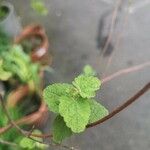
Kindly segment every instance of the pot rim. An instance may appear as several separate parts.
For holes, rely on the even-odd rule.
[[[14,43],[16,44],[20,44],[22,41],[31,37],[37,37],[41,39],[41,43],[40,46],[39,46],[31,51],[31,57],[33,61],[38,61],[42,59],[48,52],[49,42],[48,43],[48,38],[43,27],[41,25],[37,24],[32,24],[24,28],[20,35],[19,35],[14,39]]]
[[[8,8],[8,10],[9,10],[7,15],[1,20],[0,19],[0,24],[2,24],[11,17],[11,14],[14,13],[14,6],[9,2],[5,2],[3,1],[0,5],[1,8],[3,6]]]
[[[39,123],[39,125],[44,122],[48,119],[46,118],[48,114],[48,109],[45,103],[41,97],[41,103],[37,111],[34,112],[28,115],[24,116],[15,122],[20,125],[21,124],[28,124],[26,125],[33,124],[38,125]],[[25,86],[20,86],[15,90],[14,90],[9,94],[7,98],[7,102],[6,106],[9,108],[10,107],[14,107],[20,100],[24,100],[22,98],[26,96],[30,91],[29,87],[27,86],[29,85],[23,85]],[[19,99],[16,95],[17,91],[19,93],[21,93],[21,95],[19,95]],[[12,103],[10,103],[11,100],[15,101]],[[40,121],[44,119],[45,121],[41,121],[43,122]],[[42,117],[45,116],[45,119]],[[1,127],[0,129],[1,131]],[[13,98],[14,97],[16,98]]]

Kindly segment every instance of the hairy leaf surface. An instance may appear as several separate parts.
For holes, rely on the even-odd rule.
[[[57,143],[63,142],[62,141],[62,140],[72,135],[72,133],[71,129],[67,127],[65,122],[64,121],[63,117],[59,115],[55,118],[53,126],[53,140]]]
[[[60,99],[59,111],[61,116],[63,116],[64,120],[65,121],[67,126],[74,132],[77,133],[84,131],[85,128],[88,122],[90,114],[90,106],[87,100],[84,99],[80,97],[81,98],[75,99],[71,97],[63,96]]]
[[[23,148],[27,149],[31,149],[35,148],[35,142],[32,140],[26,137],[25,137],[20,141],[19,145]]]
[[[96,73],[90,65],[86,65],[83,69],[84,74],[90,76],[95,76],[96,74]]]
[[[72,89],[72,85],[68,84],[63,83],[65,84],[63,84],[57,83],[55,84],[49,85],[46,89],[45,87],[44,94],[44,99],[48,106],[50,110],[56,113],[59,113],[59,103],[60,103],[59,101],[61,96],[63,95],[67,95],[69,90],[70,90],[71,87]]]
[[[89,119],[89,123],[92,123],[101,119],[107,115],[109,114],[108,110],[103,106],[99,103],[92,99],[90,100],[89,101],[89,102],[91,110],[90,118]]]
[[[95,96],[95,91],[99,89],[101,84],[100,80],[96,77],[84,75],[80,75],[73,81],[73,85],[79,90],[80,95],[84,98],[90,98]]]

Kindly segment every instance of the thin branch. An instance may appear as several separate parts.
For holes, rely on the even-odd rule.
[[[10,145],[8,146],[18,147],[18,145],[14,143],[0,139],[0,143],[4,145]]]
[[[15,123],[10,116],[8,111],[6,107],[5,106],[4,101],[3,103],[3,99],[0,93],[0,99],[2,106],[2,107],[4,110],[7,117],[9,121],[12,126],[17,127],[15,128],[19,130],[17,131],[19,131],[26,136],[26,135],[23,130],[20,129]]]
[[[115,24],[117,17],[118,11],[121,4],[122,0],[118,0],[116,6],[115,4],[115,9],[114,9],[111,21],[110,29],[108,37],[102,50],[102,52],[101,56],[105,53],[107,49],[109,44],[111,41],[114,29]]]
[[[52,134],[38,134],[32,133],[30,136],[41,138],[44,138],[42,139],[47,138],[51,138],[52,136]],[[8,124],[8,125],[2,128],[0,128],[0,135],[6,132],[15,126],[11,125],[13,124]],[[27,131],[24,132],[28,133],[28,135],[31,133]],[[16,123],[17,125],[17,121],[13,121]]]
[[[110,119],[120,112],[126,108],[134,102],[144,94],[150,89],[150,82],[147,84],[139,91],[133,96],[126,101],[125,103],[118,107],[108,115],[101,119],[93,123],[87,125],[87,128],[93,127],[102,123]]]
[[[150,67],[150,61],[149,61],[147,62],[146,62],[142,64],[138,65],[128,68],[120,70],[111,75],[108,76],[102,79],[102,83],[105,83],[115,78],[132,72],[138,71],[145,68],[146,67]]]
[[[13,121],[9,114],[9,113],[6,107],[5,106],[4,101],[3,103],[3,99],[1,95],[0,93],[0,101],[5,112],[7,117],[10,122],[10,124],[4,129],[7,129],[5,130],[1,130],[0,134],[4,133],[4,131],[7,132],[5,131],[9,129],[12,128],[14,126],[20,133],[26,137],[31,138],[29,139],[35,140],[33,139],[29,136],[37,137],[41,138],[46,137],[44,136],[48,137],[52,137],[53,136],[49,134],[48,136],[46,135],[44,135],[41,137],[41,135],[37,134],[31,134],[31,132],[26,131],[20,128],[15,122],[16,121]]]
[[[37,135],[38,134],[32,134],[32,130],[29,132],[22,129],[14,122],[10,116],[8,111],[4,104],[2,96],[0,94],[0,100],[3,108],[9,121],[10,121],[10,127],[13,127],[14,126],[20,133],[21,134],[26,137],[36,142],[49,146],[60,146],[66,149],[73,150],[77,150],[73,147],[67,147],[69,146],[58,144],[60,145],[56,144],[53,144],[49,143],[49,144],[42,141],[40,141],[36,139],[35,139],[31,137],[35,137],[44,138],[45,136],[47,137],[51,137],[53,136],[49,134],[48,136],[43,134],[39,135],[41,134]],[[11,143],[12,145],[12,143],[4,141],[0,141],[1,142],[2,142],[6,144],[6,143],[10,145]]]
[[[132,72],[137,71],[144,68],[145,67],[146,67],[150,66],[150,62],[145,62],[147,63],[143,63],[143,64],[132,67],[125,69],[123,69],[103,79],[102,78],[102,83],[105,83],[119,76]],[[31,136],[35,137],[44,138],[42,139],[47,138],[53,137],[52,136],[52,134],[32,134],[30,133],[32,132],[24,131],[29,135],[31,134]],[[1,134],[5,132],[14,126],[11,124],[7,125],[5,128],[1,128],[0,130],[0,134]],[[18,121],[13,122],[16,124],[17,124]],[[142,95],[146,92],[146,90],[143,94],[142,92]],[[128,102],[129,101],[125,102],[128,103]],[[134,100],[136,100],[135,98]]]
[[[126,108],[134,102],[144,94],[150,89],[150,82],[147,84],[139,91],[133,96],[126,101],[125,103],[118,107],[108,115],[101,119],[93,123],[87,125],[87,128],[93,127],[102,123],[110,119],[120,112]],[[41,138],[51,137],[53,135],[49,134],[47,135],[43,134],[41,135],[39,135],[37,136]],[[36,137],[33,133],[31,136]]]
[[[5,132],[13,127],[16,127],[21,133],[22,134],[25,136],[29,136],[30,139],[35,140],[31,138],[31,136],[34,137],[38,137],[44,139],[44,138],[48,138],[52,137],[52,134],[33,134],[31,130],[30,132],[24,130],[20,128],[17,124],[19,121],[20,120],[16,121],[13,121],[9,115],[9,113],[2,99],[1,95],[0,94],[0,99],[3,107],[10,122],[10,124],[9,124],[5,127],[4,128],[0,128],[0,134],[4,133]],[[141,90],[135,95],[124,103],[124,104],[119,107],[118,107],[111,113],[107,116],[98,121],[87,126],[87,127],[91,127],[101,123],[111,118],[118,113],[127,107],[141,96],[147,91],[149,90],[150,83],[148,84]],[[132,67],[125,69],[123,69],[103,79],[102,80],[103,83],[105,83],[119,76],[142,69],[145,67],[146,67],[150,66],[150,62],[146,62],[146,63]],[[37,141],[35,142],[40,142],[38,141]]]
[[[35,126],[34,124],[28,134],[28,136],[29,138],[32,134],[35,128]]]
[[[102,75],[102,77],[105,77],[105,74],[109,67],[114,56],[115,52],[118,48],[120,44],[121,38],[123,34],[123,31],[119,33],[116,39],[115,46],[114,45],[114,50],[113,50],[111,55],[108,60],[105,68],[103,72],[104,72]],[[129,0],[128,3],[128,8],[125,15],[123,21],[124,19],[123,24],[122,30],[125,29],[126,25],[127,26],[129,14]]]
[[[75,148],[74,147],[70,147],[65,145],[61,145],[61,144],[51,144],[49,143],[49,144],[48,143],[40,142],[38,141],[38,143],[44,144],[42,144],[47,146],[55,146],[56,147],[60,146],[61,147],[66,149],[69,149],[69,150],[78,150]],[[5,140],[0,139],[0,143],[4,145],[7,145],[12,147],[21,147],[14,143],[12,143],[13,142],[5,141]],[[37,141],[36,141],[37,142]]]

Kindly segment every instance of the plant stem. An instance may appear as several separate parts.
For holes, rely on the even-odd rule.
[[[2,144],[11,146],[15,147],[19,146],[17,144],[7,141],[5,141],[1,139],[0,140],[1,145]]]
[[[125,103],[118,107],[108,115],[101,119],[93,123],[87,125],[87,128],[93,127],[102,123],[110,119],[120,112],[126,108],[141,97],[142,95],[150,89],[150,82],[147,84],[139,91],[133,96],[126,101]]]
[[[150,67],[150,61],[144,63],[143,64],[137,65],[135,65],[135,66],[120,70],[111,75],[108,76],[102,79],[102,82],[103,84],[115,78],[132,72],[138,71],[145,68],[146,67]]]
[[[120,112],[126,108],[130,105],[147,92],[150,88],[150,82],[147,84],[133,96],[126,101],[125,103],[118,107],[108,115],[101,119],[93,123],[87,125],[87,128],[93,127],[99,125],[104,122],[110,119]],[[44,134],[38,135],[32,134],[29,132],[25,131],[21,129],[17,126],[15,122],[10,122],[13,123],[8,125],[11,127],[7,127],[9,128],[5,130],[5,132],[9,129],[14,126],[18,128],[17,129],[19,128],[19,130],[22,130],[21,134],[22,132],[22,134],[27,133],[30,133],[32,137],[39,137],[44,139],[45,138],[49,138],[53,136],[50,134]],[[6,112],[8,113],[7,111],[7,107],[6,109],[4,104],[3,103],[2,98],[0,95],[1,102]],[[10,118],[9,114],[7,114],[9,119],[10,119]],[[4,132],[2,131],[0,133],[1,134]],[[27,136],[26,134],[24,135]]]
[[[110,42],[111,42],[113,33],[114,32],[114,28],[118,13],[119,8],[122,2],[122,0],[118,0],[116,4],[112,15],[110,29],[108,36],[108,37],[102,50],[102,54],[99,56],[102,57],[102,56],[106,51]]]

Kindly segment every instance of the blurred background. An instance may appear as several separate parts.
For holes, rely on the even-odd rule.
[[[81,72],[84,65],[89,64],[97,71],[99,77],[102,78],[119,70],[150,61],[150,30],[149,26],[150,22],[150,0],[87,0],[44,0],[49,11],[47,16],[38,16],[30,7],[29,0],[8,0],[13,4],[23,26],[34,23],[39,23],[45,28],[49,38],[50,46],[50,51],[53,55],[53,62],[51,67],[54,69],[54,73],[45,75],[45,84],[47,85],[56,82],[71,82],[73,78]],[[87,130],[83,133],[79,135],[75,135],[65,142],[67,145],[72,146],[80,150],[146,150],[150,149],[150,102],[150,95],[148,92],[136,102],[118,115],[99,126]],[[143,69],[143,70],[119,77],[103,85],[96,98],[111,111],[117,106],[133,95],[150,80],[150,67]],[[110,41],[106,48],[104,45],[110,35]],[[48,131],[49,125],[45,126],[45,131]],[[52,148],[50,149],[61,149],[63,148]],[[52,117],[50,115],[50,122]]]

